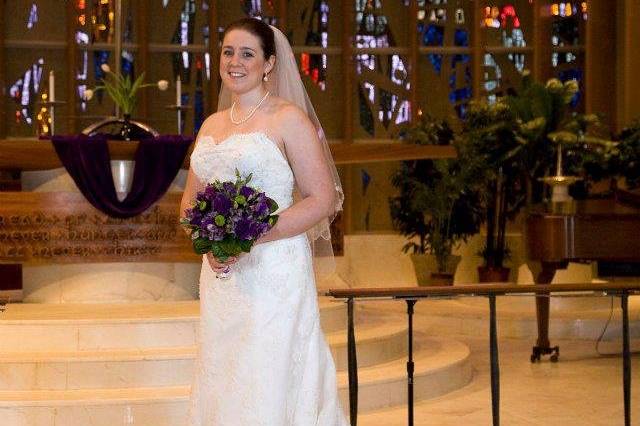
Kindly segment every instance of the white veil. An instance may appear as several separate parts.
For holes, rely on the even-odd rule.
[[[335,269],[335,262],[331,243],[330,224],[342,209],[344,194],[340,180],[326,137],[301,79],[296,60],[290,45],[285,35],[275,27],[271,26],[274,34],[276,53],[275,65],[269,74],[268,81],[264,83],[269,92],[296,105],[305,111],[317,130],[319,141],[322,145],[324,155],[333,177],[335,192],[335,203],[332,215],[322,220],[308,230],[307,234],[312,250],[316,276],[320,277],[332,273]],[[220,91],[218,103],[218,112],[231,107],[231,92],[222,84]],[[294,198],[299,199],[300,195],[296,189]]]

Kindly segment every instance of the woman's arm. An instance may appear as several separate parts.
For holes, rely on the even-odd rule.
[[[279,114],[279,128],[283,138],[289,162],[294,173],[297,185],[303,199],[282,211],[276,224],[269,232],[259,239],[256,243],[261,243],[289,237],[305,232],[320,221],[334,213],[335,191],[332,174],[326,160],[315,128],[304,112],[295,106],[286,106]]]

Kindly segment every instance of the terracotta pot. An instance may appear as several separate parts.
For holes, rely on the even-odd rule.
[[[443,273],[438,273],[438,265],[435,256],[430,254],[410,254],[413,263],[417,281],[419,286],[439,285],[451,285],[444,283],[444,276],[451,276],[445,280],[452,284],[454,275],[461,258],[460,256],[450,255],[446,267],[446,271]]]
[[[479,279],[479,283],[498,283],[509,282],[510,268],[500,267],[492,267],[480,266],[476,269],[478,269]]]

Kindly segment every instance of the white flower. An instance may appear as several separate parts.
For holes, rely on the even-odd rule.
[[[91,100],[94,94],[94,91],[90,89],[86,89],[83,93],[83,99],[87,101]]]
[[[110,72],[110,68],[108,64],[104,63],[100,66],[100,67],[102,71],[106,73]]]
[[[159,90],[164,91],[168,89],[169,85],[169,84],[167,80],[161,80],[157,82],[157,87],[158,85]]]

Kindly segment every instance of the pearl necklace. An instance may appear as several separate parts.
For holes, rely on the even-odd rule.
[[[250,119],[255,113],[262,104],[268,97],[270,94],[269,90],[266,93],[256,106],[252,108],[248,115],[240,120],[236,120],[234,117],[235,102],[232,104],[230,112],[230,119],[233,124],[238,125],[243,123]]]

